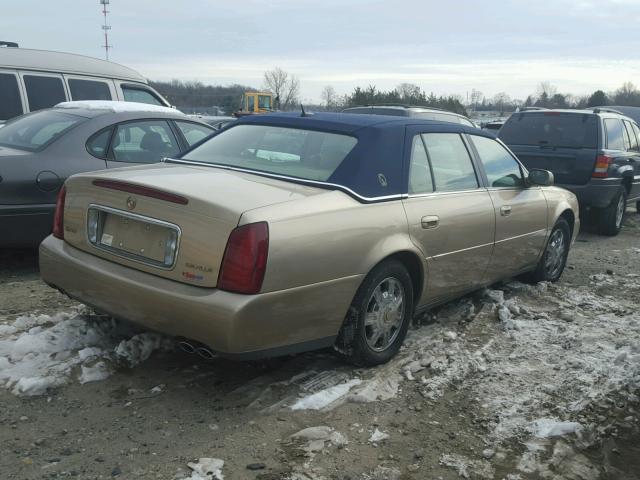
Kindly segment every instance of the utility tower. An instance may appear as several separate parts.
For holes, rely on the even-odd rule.
[[[110,0],[99,0],[99,3],[102,5],[103,9],[102,11],[104,19],[104,24],[102,25],[102,29],[104,33],[104,44],[103,46],[105,50],[105,59],[109,61],[109,50],[113,47],[109,43],[108,35],[108,31],[112,28],[108,25],[107,16],[109,12],[106,7],[110,4]]]

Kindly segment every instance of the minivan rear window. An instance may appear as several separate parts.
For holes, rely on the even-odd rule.
[[[76,125],[81,122],[87,120],[86,118],[59,112],[48,111],[29,114],[9,122],[2,128],[0,128],[0,146],[30,151],[37,151],[42,149]]]
[[[320,131],[258,125],[237,125],[215,135],[184,155],[183,159],[218,165],[243,168],[260,172],[277,174],[309,180],[327,181],[357,143],[357,139],[351,136]]]
[[[598,137],[597,120],[597,115],[559,112],[533,112],[531,113],[514,113],[504,125],[500,131],[499,138],[509,145],[528,145],[575,148],[597,148]]]
[[[23,112],[19,89],[16,74],[0,73],[0,120],[6,120],[22,114]]]

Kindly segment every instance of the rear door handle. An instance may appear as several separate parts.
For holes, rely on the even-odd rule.
[[[500,212],[502,216],[507,216],[511,214],[511,210],[512,210],[511,206],[507,205],[505,205],[500,208]]]
[[[439,224],[439,217],[435,215],[430,215],[422,217],[421,221],[421,225],[423,229],[431,229],[436,228]]]

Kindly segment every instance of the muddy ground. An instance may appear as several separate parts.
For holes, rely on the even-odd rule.
[[[210,458],[224,460],[221,472],[225,479],[455,479],[462,478],[529,479],[639,479],[640,339],[640,217],[629,210],[622,234],[611,239],[582,231],[571,252],[567,270],[558,284],[532,287],[513,281],[450,303],[421,319],[398,358],[378,369],[360,370],[344,365],[329,350],[261,362],[241,363],[219,359],[208,361],[169,348],[161,341],[141,342],[155,350],[147,360],[139,350],[136,359],[113,353],[124,339],[130,347],[137,334],[94,315],[40,282],[35,251],[0,252],[0,348],[9,358],[1,366],[17,369],[27,357],[43,359],[32,352],[15,355],[16,345],[47,331],[51,338],[67,335],[55,325],[72,320],[76,328],[90,327],[93,337],[50,356],[51,362],[74,360],[59,377],[59,383],[37,396],[17,387],[16,379],[0,378],[0,415],[0,477],[4,479],[79,478],[149,478],[153,479],[216,478],[213,465],[196,472]],[[87,360],[87,346],[101,351]]]

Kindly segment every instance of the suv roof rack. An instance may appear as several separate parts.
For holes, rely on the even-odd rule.
[[[519,112],[529,111],[548,110],[549,110],[548,108],[544,107],[529,106],[527,107],[520,108]]]
[[[442,108],[420,105],[405,104],[397,103],[376,103],[378,104],[373,104],[357,105],[345,108],[347,109],[354,108],[381,107],[390,107],[413,108],[419,108],[423,109],[440,111],[449,113],[457,115],[461,115],[459,114]]]
[[[593,113],[598,113],[603,112],[620,114],[621,115],[625,115],[624,113],[618,110],[612,108],[604,107],[596,107],[592,109]]]
[[[17,48],[19,47],[18,43],[14,42],[4,41],[0,41],[0,47],[6,47]]]

